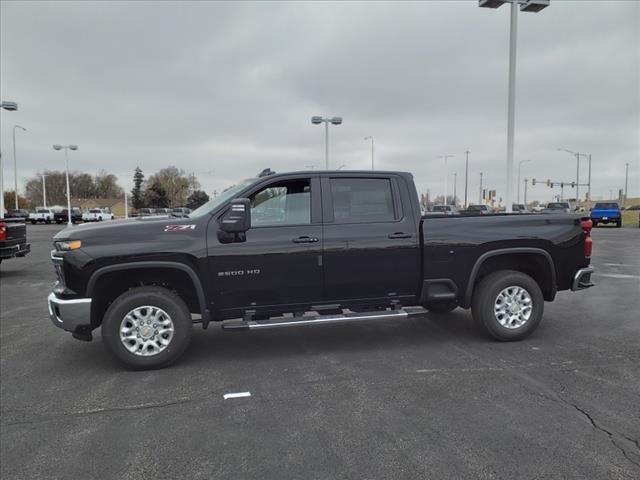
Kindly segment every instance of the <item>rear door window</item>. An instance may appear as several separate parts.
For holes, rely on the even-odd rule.
[[[389,222],[396,220],[391,182],[384,178],[333,178],[331,182],[331,189],[334,219],[334,223],[356,223]]]

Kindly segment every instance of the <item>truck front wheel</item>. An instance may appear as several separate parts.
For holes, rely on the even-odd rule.
[[[140,370],[166,367],[177,360],[185,351],[190,341],[192,329],[191,315],[184,301],[174,291],[154,286],[145,286],[132,289],[122,294],[109,306],[102,323],[102,335],[105,347],[110,354],[130,368]]]
[[[483,278],[475,288],[472,300],[472,315],[479,327],[495,339],[502,341],[515,341],[524,339],[536,329],[542,318],[544,307],[544,300],[540,287],[534,279],[521,272],[509,270],[502,270],[490,274]]]

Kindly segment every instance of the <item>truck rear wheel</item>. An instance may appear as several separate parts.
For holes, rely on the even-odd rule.
[[[165,367],[176,361],[185,351],[190,341],[192,329],[192,322],[190,312],[184,301],[174,292],[161,287],[147,286],[129,290],[118,297],[109,307],[103,319],[102,334],[105,347],[110,354],[130,368],[139,370],[161,368]]]
[[[544,307],[544,300],[540,287],[534,279],[521,272],[510,270],[502,270],[490,274],[481,280],[474,290],[472,302],[472,316],[481,329],[495,339],[502,341],[515,341],[524,339],[536,329],[542,318]]]

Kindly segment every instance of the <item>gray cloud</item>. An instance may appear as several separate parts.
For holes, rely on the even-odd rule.
[[[197,173],[207,190],[220,189],[267,166],[282,171],[324,164],[323,131],[308,120],[312,114],[343,115],[345,123],[330,130],[332,167],[369,168],[369,147],[362,137],[375,135],[378,168],[412,170],[421,189],[441,194],[443,167],[438,155],[454,153],[448,168],[458,172],[458,192],[462,192],[463,151],[470,148],[470,190],[476,199],[479,171],[484,171],[487,185],[504,192],[508,34],[508,9],[479,9],[476,2],[311,3],[131,2],[1,2],[0,55],[2,99],[19,101],[21,111],[2,114],[2,140],[7,188],[13,175],[11,161],[11,126],[17,122],[30,130],[18,133],[19,177],[24,178],[40,169],[62,167],[63,155],[51,149],[51,143],[79,143],[80,151],[71,153],[72,166],[92,173],[104,168],[117,172],[124,187],[129,188],[131,172],[137,164],[148,174],[171,163]],[[631,162],[630,195],[639,196],[639,40],[640,10],[638,2],[599,2],[557,1],[539,14],[519,14],[518,73],[516,119],[516,158],[533,160],[523,166],[523,177],[575,179],[575,160],[556,146],[593,153],[593,195],[604,195],[624,185],[624,162]],[[530,198],[550,199],[551,190],[536,186]]]

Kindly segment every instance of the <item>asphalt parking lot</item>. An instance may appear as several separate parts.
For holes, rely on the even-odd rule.
[[[90,343],[78,341],[49,323],[45,301],[55,276],[49,257],[51,238],[59,226],[28,226],[32,252],[26,258],[4,261],[0,267],[1,478],[12,479],[63,478],[173,478],[303,479],[378,478],[382,479],[459,478],[640,478],[640,229],[600,228],[594,231],[595,287],[586,292],[561,292],[553,303],[547,303],[544,320],[532,337],[520,343],[496,343],[475,331],[468,311],[459,309],[447,315],[429,314],[415,319],[364,324],[230,333],[212,326],[206,331],[196,328],[190,349],[176,365],[160,371],[129,372],[113,362],[102,347],[99,334]],[[223,400],[224,393],[250,391],[249,397]]]

